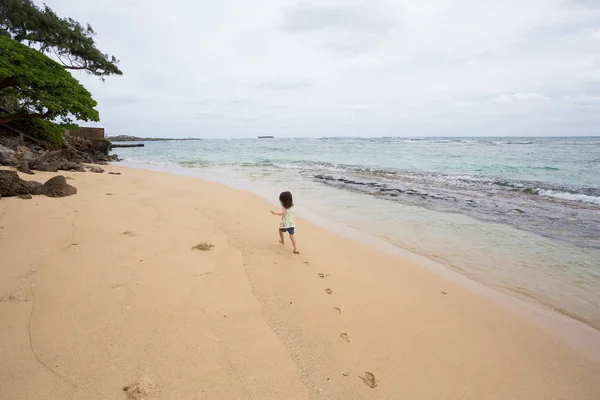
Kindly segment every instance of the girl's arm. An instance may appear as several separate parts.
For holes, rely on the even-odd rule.
[[[270,211],[273,215],[282,216],[284,215],[286,210],[284,209],[286,208],[282,208],[280,212],[272,211],[272,210]]]

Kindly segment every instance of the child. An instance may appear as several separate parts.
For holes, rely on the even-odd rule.
[[[295,213],[292,195],[289,191],[287,191],[280,194],[279,198],[282,208],[280,212],[271,211],[271,214],[281,216],[281,220],[279,228],[280,243],[283,245],[284,243],[284,233],[288,232],[291,241],[293,245],[293,253],[298,254],[294,233],[295,233],[294,217]]]

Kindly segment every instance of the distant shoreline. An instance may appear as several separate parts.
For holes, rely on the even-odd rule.
[[[108,137],[106,138],[112,142],[123,142],[136,141],[140,142],[151,141],[187,141],[191,140],[194,141],[203,139],[199,138],[157,138],[145,137],[145,138],[133,136],[119,135],[120,136]]]
[[[358,136],[326,136],[322,137],[300,136],[279,137],[269,136],[247,137],[229,137],[187,138],[164,138],[142,137],[123,135],[109,136],[105,139],[115,142],[124,141],[169,141],[173,140],[177,141],[216,140],[237,140],[270,139],[280,139],[285,140],[294,139],[298,140],[309,139],[334,140],[339,139],[394,139],[415,140],[413,141],[436,139],[444,140],[461,139],[465,140],[482,139],[486,139],[490,140],[497,139],[574,139],[578,138],[587,139],[600,138],[600,135],[574,136],[374,136],[370,137]]]

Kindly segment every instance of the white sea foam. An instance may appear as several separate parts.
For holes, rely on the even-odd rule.
[[[539,189],[538,194],[542,196],[551,197],[571,201],[576,201],[594,204],[600,205],[600,197],[592,196],[581,194],[577,194],[571,193],[552,190],[547,190]]]

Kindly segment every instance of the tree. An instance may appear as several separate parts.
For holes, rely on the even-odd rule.
[[[42,8],[36,6],[32,0],[0,0],[0,36],[7,36],[21,43],[25,42],[29,45],[37,47],[41,52],[52,55],[61,63],[64,68],[75,70],[82,70],[103,80],[108,75],[122,75],[121,70],[117,67],[118,61],[115,57],[104,54],[97,48],[94,39],[95,33],[89,24],[85,28],[77,22],[70,18],[60,18],[46,5]]]
[[[70,123],[75,120],[86,121],[99,121],[99,115],[95,108],[97,103],[86,89],[67,71],[60,64],[39,52],[7,37],[0,36],[0,124],[23,119],[42,119]]]

